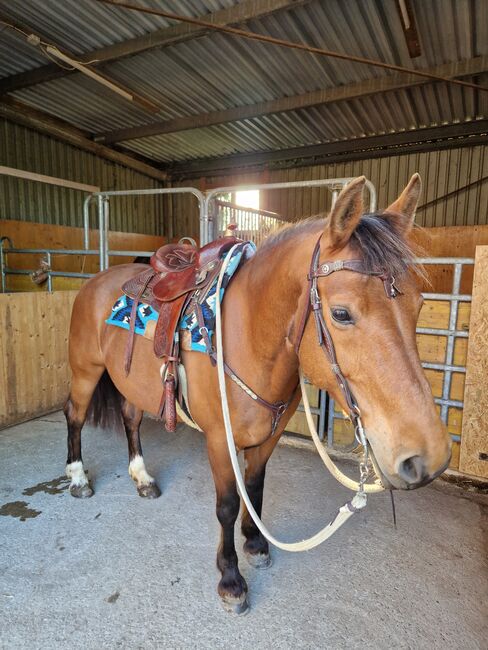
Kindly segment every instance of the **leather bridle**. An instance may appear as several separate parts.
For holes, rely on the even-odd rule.
[[[395,278],[385,270],[368,270],[362,260],[339,260],[319,263],[320,253],[321,235],[317,241],[312,255],[309,272],[307,276],[308,284],[307,289],[308,299],[300,319],[294,347],[297,357],[310,313],[314,315],[319,345],[327,357],[349,410],[348,414],[354,426],[356,439],[364,448],[366,453],[366,440],[361,420],[361,414],[355,398],[349,385],[338,363],[334,344],[323,314],[322,305],[317,285],[318,278],[327,277],[333,273],[343,270],[362,274],[377,277],[383,281],[385,293],[391,299],[402,293],[395,284]],[[238,376],[228,364],[224,362],[224,371],[235,383],[255,401],[270,411],[272,416],[271,429],[271,437],[275,434],[280,420],[294,399],[298,385],[294,389],[291,396],[286,402],[280,401],[271,403],[258,395]],[[200,305],[197,303],[195,307],[201,334],[205,342],[206,350],[212,365],[216,365],[216,353],[209,336]]]
[[[354,426],[356,439],[364,446],[366,446],[366,440],[361,420],[361,413],[356,400],[347,380],[344,376],[338,363],[334,344],[323,314],[322,303],[318,290],[317,282],[319,278],[327,277],[337,271],[348,271],[376,277],[382,280],[386,295],[391,300],[401,293],[395,283],[395,279],[387,270],[368,270],[362,260],[344,260],[328,261],[320,263],[321,234],[315,245],[311,260],[309,272],[307,276],[308,284],[307,290],[308,298],[300,319],[295,342],[295,353],[298,354],[310,313],[313,313],[314,317],[319,345],[325,354],[328,360],[348,408],[348,414]]]

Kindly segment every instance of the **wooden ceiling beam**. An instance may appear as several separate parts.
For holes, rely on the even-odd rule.
[[[224,173],[230,170],[261,167],[267,165],[289,161],[295,166],[306,164],[318,164],[318,160],[325,163],[340,160],[378,157],[383,149],[390,155],[397,153],[408,153],[420,147],[426,150],[454,146],[461,146],[465,143],[476,144],[483,142],[488,143],[488,120],[477,120],[475,121],[394,133],[282,150],[233,155],[209,160],[183,161],[165,168],[172,177],[203,176],[213,174]]]
[[[296,110],[313,106],[328,104],[344,100],[351,100],[366,96],[415,86],[427,83],[433,83],[429,79],[401,73],[395,73],[390,75],[351,84],[319,90],[269,101],[196,115],[192,115],[130,128],[115,130],[95,136],[95,141],[107,144],[200,128],[276,113]],[[488,71],[488,55],[428,68],[424,72],[454,78],[478,74]]]
[[[135,157],[124,152],[118,151],[109,147],[95,142],[91,139],[89,134],[59,119],[31,107],[12,98],[4,98],[0,103],[0,116],[12,121],[44,133],[106,159],[132,169],[147,176],[163,182],[168,180],[168,175],[163,171]]]
[[[411,4],[410,0],[396,0],[397,8],[408,51],[411,59],[416,58],[422,55],[419,36],[417,28],[414,10]]]
[[[90,61],[97,59],[93,66],[131,56],[153,49],[165,47],[207,35],[211,30],[188,24],[177,24],[172,26],[158,29],[150,33],[115,44],[97,49],[77,58],[80,62],[85,64]],[[205,20],[220,25],[228,25],[244,23],[254,18],[260,18],[280,10],[288,9],[302,5],[311,0],[245,0],[239,4],[218,11],[205,16]],[[66,70],[54,64],[49,64],[36,69],[10,76],[0,81],[0,95],[63,77],[72,74],[72,70]],[[5,19],[10,20],[7,13]]]

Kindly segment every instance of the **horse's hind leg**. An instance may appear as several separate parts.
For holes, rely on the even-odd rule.
[[[70,481],[70,493],[75,497],[84,498],[93,496],[93,491],[84,470],[81,452],[81,431],[85,421],[88,408],[94,391],[103,372],[103,367],[93,366],[89,369],[74,371],[71,386],[70,394],[64,408],[68,431],[68,452],[66,470],[66,474]]]
[[[259,517],[261,517],[266,464],[277,442],[277,438],[272,438],[263,444],[245,451],[245,484],[248,495]],[[246,539],[244,549],[248,561],[254,568],[267,568],[272,565],[268,543],[257,527],[244,505],[241,523],[242,532]]]
[[[125,399],[122,405],[122,412],[123,420],[128,442],[129,458],[129,475],[136,482],[138,494],[142,497],[151,498],[156,498],[160,496],[161,492],[153,477],[148,474],[145,467],[140,440],[139,428],[143,415],[143,411],[137,408]]]

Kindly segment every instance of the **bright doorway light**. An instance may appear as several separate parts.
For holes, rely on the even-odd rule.
[[[260,194],[259,190],[248,190],[244,191],[237,191],[235,194],[235,203],[240,206],[246,207],[258,210],[260,206]]]

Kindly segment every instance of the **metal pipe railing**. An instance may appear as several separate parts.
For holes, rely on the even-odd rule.
[[[99,256],[100,250],[73,249],[30,248],[32,249],[15,248],[11,245],[6,250],[3,243],[9,238],[2,238],[0,241],[0,268],[2,292],[7,292],[6,281],[7,275],[18,276],[28,276],[35,272],[36,269],[17,269],[9,268],[6,263],[6,254],[31,254],[44,256],[48,267],[46,271],[47,279],[47,291],[52,293],[53,289],[52,279],[56,277],[87,279],[95,274],[77,272],[63,271],[55,271],[51,269],[52,257],[56,255],[67,256]],[[11,240],[7,241],[12,244]]]
[[[214,239],[213,224],[210,220],[211,208],[211,203],[219,194],[223,194],[241,191],[257,190],[262,191],[285,189],[325,187],[332,191],[332,204],[334,204],[340,190],[346,185],[353,180],[353,176],[346,178],[324,179],[304,181],[282,182],[252,185],[223,186],[206,192],[205,197],[205,222],[204,226],[201,230],[201,243],[204,244]],[[375,187],[371,181],[366,180],[366,187],[370,195],[369,208],[369,212],[375,212],[377,204],[377,196]]]
[[[114,251],[109,251],[109,247],[110,197],[166,195],[190,194],[196,197],[199,208],[199,214],[201,241],[203,241],[202,236],[202,232],[207,230],[204,225],[208,220],[208,216],[205,212],[205,198],[202,192],[196,188],[192,187],[179,187],[175,188],[154,188],[138,190],[120,190],[95,192],[85,198],[83,206],[83,245],[85,249],[89,249],[89,240],[90,206],[92,202],[96,200],[97,204],[99,243],[99,255],[100,261],[99,266],[100,270],[105,270],[109,265],[109,257],[113,255]]]

